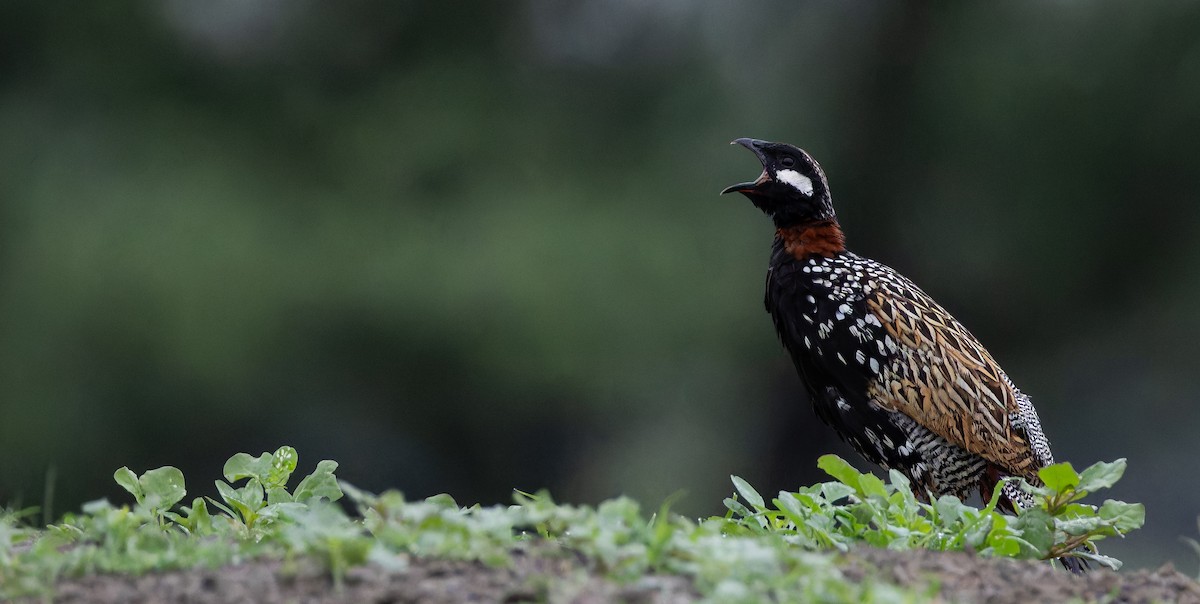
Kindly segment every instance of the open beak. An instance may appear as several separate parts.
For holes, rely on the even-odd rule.
[[[739,144],[751,150],[759,159],[764,165],[763,171],[755,181],[736,184],[728,187],[721,191],[721,195],[732,192],[752,193],[762,184],[772,181],[768,172],[765,166],[766,163],[762,148],[767,142],[748,138],[739,138],[729,144]]]

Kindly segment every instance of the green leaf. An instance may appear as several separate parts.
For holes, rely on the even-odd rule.
[[[135,497],[136,502],[140,504],[143,499],[143,493],[136,474],[124,465],[114,472],[114,480],[123,488]]]
[[[211,517],[204,499],[199,497],[194,499],[190,508],[183,508],[180,514],[169,512],[163,513],[166,517],[182,527],[191,535],[202,536],[211,534],[213,530]]]
[[[1053,496],[1055,492],[1054,490],[1044,486],[1036,485],[1030,483],[1023,478],[1018,478],[1018,487],[1024,492],[1034,495],[1035,497],[1046,498]],[[998,495],[1000,492],[999,486],[992,500],[998,501]]]
[[[256,479],[252,479],[244,488],[236,489],[221,481],[215,481],[219,493],[229,507],[236,511],[242,522],[248,526],[253,525],[256,519],[258,510],[263,507],[263,489]]]
[[[1036,549],[1039,557],[1044,557],[1054,545],[1055,521],[1046,510],[1039,507],[1035,507],[1023,510],[1014,522],[1014,528],[1020,531],[1023,540]]]
[[[758,526],[765,526],[765,522],[760,518],[755,517],[756,514],[739,501],[733,498],[724,498],[723,503],[728,510],[733,514],[737,516],[742,520],[748,519],[754,517]]]
[[[730,477],[737,491],[745,501],[758,510],[765,510],[765,505],[763,497],[747,482],[743,479],[732,474]]]
[[[1097,508],[1091,505],[1078,503],[1072,503],[1063,507],[1058,517],[1066,518],[1084,516],[1094,516],[1097,512]]]
[[[836,455],[828,454],[820,457],[817,464],[819,468],[837,480],[855,489],[855,491],[861,494],[862,490],[860,482],[861,473],[843,459]]]
[[[269,505],[294,502],[295,500],[292,494],[288,493],[285,488],[278,486],[265,488],[266,500]]]
[[[255,511],[260,510],[265,504],[265,492],[260,482],[256,479],[251,479],[248,483],[241,488],[237,490],[239,500],[249,508]]]
[[[209,513],[206,505],[204,499],[198,497],[194,499],[191,508],[187,511],[188,529],[193,534],[204,535],[212,532],[212,519]]]
[[[773,500],[773,504],[795,525],[800,526],[804,524],[805,512],[806,507],[796,494],[781,492],[779,498]]]
[[[963,518],[963,510],[967,507],[958,497],[951,495],[945,495],[938,498],[934,503],[934,507],[943,526],[949,526]]]
[[[992,550],[993,555],[1009,557],[1017,557],[1020,553],[1023,547],[1031,547],[1024,543],[1023,540],[1013,535],[1000,533],[993,531],[989,536],[987,543]]]
[[[227,504],[232,505],[238,498],[236,490],[231,486],[223,481],[217,480],[215,483],[218,493]]]
[[[271,458],[271,465],[267,475],[263,481],[264,487],[284,487],[297,466],[298,456],[294,448],[287,446],[283,446],[275,451]]]
[[[1062,493],[1074,488],[1079,484],[1080,477],[1069,462],[1064,462],[1044,467],[1038,471],[1038,475],[1046,486],[1048,488],[1058,493]]]
[[[337,501],[342,497],[343,493],[334,474],[338,466],[337,462],[330,460],[322,460],[317,465],[316,469],[299,483],[293,493],[293,499],[298,502],[307,502],[314,499],[325,499],[329,501]]]
[[[304,504],[293,502],[283,502],[285,503],[268,504],[257,511],[257,517],[260,522],[276,519],[282,515],[298,514],[309,508]]]
[[[206,497],[207,501],[213,505],[230,518],[233,519],[238,519],[238,514],[226,504],[217,501],[210,497]],[[225,484],[221,481],[216,481],[218,485],[218,491],[221,491],[220,485]]]
[[[1092,516],[1077,517],[1057,520],[1056,527],[1067,534],[1075,536],[1087,534],[1100,528],[1103,522],[1100,517]]]
[[[884,482],[879,478],[872,474],[866,473],[859,476],[859,484],[862,493],[866,496],[877,496],[883,498],[887,498],[887,492]]]
[[[821,485],[821,491],[827,501],[831,504],[850,496],[856,492],[855,488],[841,482],[826,482]]]
[[[987,537],[992,528],[993,522],[993,515],[985,515],[966,527],[962,534],[966,545],[974,549],[982,549],[986,542]]]
[[[997,482],[991,494],[988,502],[985,507],[985,511],[990,512],[995,511],[1003,492],[1004,485],[1008,482],[1015,479],[1009,478],[1005,478]]]
[[[1112,462],[1098,462],[1084,470],[1080,475],[1077,490],[1093,492],[1102,488],[1110,488],[1122,477],[1127,465],[1125,457]]]
[[[186,494],[184,476],[180,470],[171,466],[166,466],[147,471],[137,480],[145,496],[145,500],[151,509],[158,510],[165,510],[172,507],[184,498]]]
[[[437,506],[448,509],[458,509],[459,507],[453,497],[447,493],[441,493],[426,498],[424,501]],[[336,462],[328,462],[335,465],[333,466],[336,467]],[[320,469],[320,463],[317,468]]]
[[[783,504],[775,503],[778,509],[783,510],[785,506],[789,509],[795,509],[796,513],[819,512],[821,507],[813,495],[802,493],[791,493],[780,491],[778,502],[784,502]]]
[[[1113,500],[1106,500],[1099,510],[1100,517],[1111,524],[1118,532],[1125,533],[1140,528],[1144,525],[1145,517],[1145,509],[1143,504],[1137,503],[1129,503]]]
[[[254,478],[264,482],[269,476],[273,463],[273,456],[269,453],[264,453],[258,457],[254,457],[246,453],[238,453],[232,456],[224,465],[223,472],[225,479],[231,483],[248,478]]]

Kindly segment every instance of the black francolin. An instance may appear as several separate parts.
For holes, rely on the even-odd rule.
[[[1038,485],[1037,470],[1055,461],[1030,398],[1018,390],[984,347],[967,329],[915,284],[886,265],[848,251],[832,205],[828,183],[820,166],[804,151],[791,145],[744,138],[733,141],[756,153],[764,169],[756,181],[733,185],[721,193],[740,192],[773,219],[776,230],[766,282],[765,306],[808,391],[818,416],[868,460],[903,473],[912,483],[917,496],[953,494],[963,499],[978,490],[986,500],[1003,477],[1018,476]],[[1002,489],[1001,506],[1010,511],[1029,505],[1031,498],[1010,480]]]

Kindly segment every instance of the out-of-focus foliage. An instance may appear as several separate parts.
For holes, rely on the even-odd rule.
[[[961,4],[939,10],[894,4],[573,1],[455,2],[120,1],[74,5],[12,0],[0,4],[0,502],[51,505],[51,517],[112,486],[94,468],[162,466],[182,447],[192,452],[185,474],[215,475],[229,450],[258,450],[281,440],[352,469],[343,478],[372,490],[396,485],[415,495],[448,491],[470,501],[503,501],[510,489],[548,487],[565,500],[587,502],[623,493],[651,502],[683,487],[680,511],[711,515],[731,473],[773,491],[815,481],[811,461],[829,450],[850,455],[812,413],[759,305],[770,226],[751,206],[715,193],[758,172],[752,159],[724,145],[740,135],[803,145],[824,163],[851,247],[900,269],[937,298],[982,339],[1018,384],[1033,395],[1058,457],[1082,464],[1124,456],[1138,469],[1113,494],[1148,506],[1148,528],[1105,550],[1137,566],[1192,557],[1176,537],[1194,532],[1200,485],[1176,478],[1200,453],[1200,375],[1195,371],[1200,275],[1200,7],[1186,2]]]

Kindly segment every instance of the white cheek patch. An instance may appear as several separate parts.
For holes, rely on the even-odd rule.
[[[777,171],[776,176],[778,181],[788,184],[802,193],[807,196],[811,196],[814,190],[811,179],[793,170],[785,170]]]

